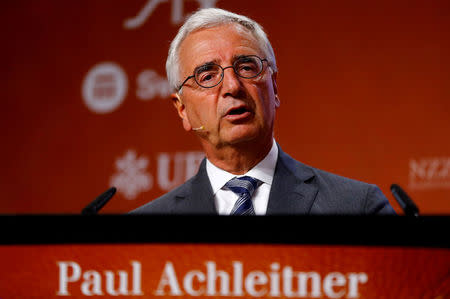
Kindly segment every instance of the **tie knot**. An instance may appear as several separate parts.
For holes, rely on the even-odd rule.
[[[251,197],[258,186],[262,184],[263,183],[259,180],[249,176],[244,176],[242,177],[236,177],[227,182],[224,187],[227,189],[231,190],[233,192],[238,195],[247,194]]]

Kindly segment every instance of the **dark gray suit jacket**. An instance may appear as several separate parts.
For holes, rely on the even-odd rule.
[[[285,153],[279,148],[279,152],[268,204],[266,215],[309,214],[333,214],[354,215],[377,214],[395,214],[387,199],[377,186],[335,175],[303,164],[295,160]],[[206,160],[203,160],[197,174],[192,178],[182,185],[168,193],[131,212],[133,214],[217,214],[214,201],[214,197],[206,169]]]

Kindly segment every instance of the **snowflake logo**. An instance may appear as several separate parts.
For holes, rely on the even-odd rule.
[[[150,190],[153,185],[153,178],[147,171],[147,167],[149,163],[148,159],[144,155],[138,158],[136,152],[133,150],[128,150],[123,157],[118,158],[115,163],[117,172],[110,178],[110,185],[115,186],[117,189],[126,199],[131,200],[135,199],[140,193]]]

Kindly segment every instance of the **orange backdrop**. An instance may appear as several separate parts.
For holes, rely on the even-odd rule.
[[[194,136],[183,131],[179,120],[169,101],[164,66],[168,46],[185,16],[200,7],[215,6],[247,15],[261,23],[266,30],[275,50],[279,68],[278,81],[281,103],[277,116],[275,137],[285,151],[298,160],[319,168],[379,185],[399,212],[389,193],[389,184],[397,183],[404,187],[425,214],[450,214],[450,92],[449,1],[378,1],[371,3],[356,1],[169,0],[53,1],[5,1],[0,12],[3,41],[0,54],[3,58],[0,84],[3,95],[1,165],[2,163],[0,213],[75,213],[112,184],[120,191],[104,211],[108,213],[129,211],[166,192],[193,174],[203,154]]]

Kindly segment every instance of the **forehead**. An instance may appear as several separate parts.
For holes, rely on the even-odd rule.
[[[232,63],[234,58],[241,55],[256,55],[261,56],[262,52],[256,39],[250,31],[237,24],[227,24],[211,28],[200,29],[191,33],[184,39],[179,48],[180,68],[181,73],[191,72],[195,67],[208,62],[214,62],[220,64]]]

